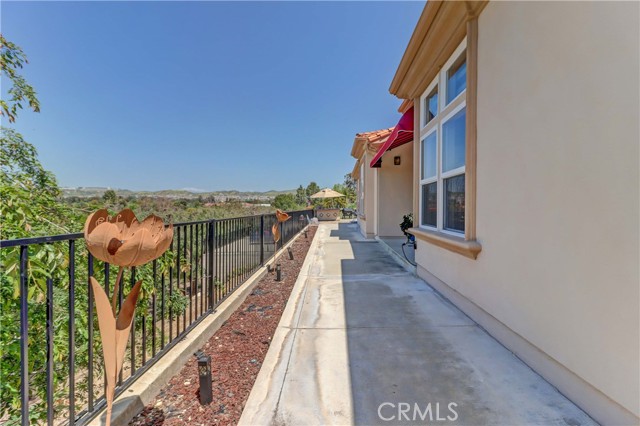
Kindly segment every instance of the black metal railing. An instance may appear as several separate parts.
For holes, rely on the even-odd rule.
[[[84,245],[82,233],[0,241],[1,289],[16,287],[13,294],[0,294],[3,310],[1,314],[0,347],[0,424],[86,424],[105,406],[104,392],[106,387],[99,335],[89,277],[93,276],[104,285],[108,295],[113,288],[116,275],[110,265],[93,258]],[[120,395],[126,388],[262,266],[270,260],[278,250],[304,228],[313,210],[289,212],[293,219],[280,224],[281,239],[277,246],[273,243],[272,227],[277,221],[274,214],[174,224],[174,238],[170,248],[163,256],[149,264],[131,270],[120,287],[119,302],[137,280],[143,279],[142,296],[138,306],[123,367],[115,394]]]

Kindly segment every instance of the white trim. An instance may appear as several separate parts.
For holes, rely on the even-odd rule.
[[[361,165],[360,174],[360,181],[359,179],[360,185],[359,189],[360,191],[359,197],[360,201],[360,206],[359,213],[363,215],[367,214],[366,213],[365,203],[365,189],[366,183],[365,179],[366,177],[365,175],[367,167],[365,167],[366,156],[363,156]]]
[[[444,224],[445,205],[444,180],[466,173],[466,164],[467,156],[465,151],[465,164],[455,169],[444,172],[442,171],[443,137],[443,126],[452,118],[466,107],[466,88],[450,102],[446,104],[447,75],[452,65],[461,58],[467,47],[466,37],[458,46],[439,72],[420,97],[420,115],[419,162],[418,180],[419,184],[418,205],[418,227],[445,233],[459,237],[464,231],[445,229]],[[437,203],[436,201],[437,213],[436,226],[423,225],[423,185],[429,184],[436,181]],[[424,166],[424,141],[435,132],[436,136],[436,177],[423,178],[422,173]],[[438,107],[436,116],[429,123],[425,123],[427,111],[426,99],[435,89],[438,94]]]
[[[459,59],[462,54],[466,49],[467,45],[467,39],[466,36],[460,44],[454,51],[450,57],[441,69],[439,73],[441,78],[443,82],[440,92],[442,93],[440,101],[442,101],[442,109],[439,104],[439,110],[444,109],[448,105],[454,103],[458,98],[464,94],[466,97],[466,85],[464,90],[448,103],[446,102],[447,80],[447,74],[449,70],[455,61]]]
[[[419,150],[420,154],[420,162],[419,179],[420,183],[429,183],[426,181],[433,181],[437,180],[438,174],[438,163],[437,159],[438,153],[438,126],[433,126],[429,132],[427,132],[421,137]],[[436,171],[434,176],[427,177],[423,177],[423,172],[424,166],[423,162],[424,158],[423,146],[426,139],[430,137],[434,133],[436,133]]]
[[[437,225],[437,220],[435,227],[431,225],[422,225],[423,211],[422,207],[423,195],[423,189],[422,191],[423,186],[429,184],[436,183],[436,192],[438,187],[436,178],[430,181],[426,182],[420,182],[419,187],[419,209],[418,226],[419,228],[428,229],[436,231],[438,230]],[[435,196],[438,196],[437,192]]]
[[[466,107],[466,99],[463,101],[450,111],[447,111],[446,115],[441,118],[440,121],[443,124],[448,121],[456,114]],[[459,95],[466,95],[466,90]]]
[[[441,134],[439,141],[441,148],[443,145],[444,125],[452,119],[456,115],[466,108],[466,99],[457,106],[444,117],[440,120]],[[454,169],[446,171],[442,171],[442,156],[439,157],[440,162],[440,166],[439,170],[440,178],[444,180],[453,176],[465,173],[466,165],[466,151],[465,154],[465,163],[464,165]]]
[[[461,235],[464,239],[464,231],[459,231],[452,229],[448,229],[443,227],[443,229],[440,229],[439,232],[457,237],[461,237]]]
[[[441,180],[445,180],[465,173],[465,166],[462,166],[455,169],[445,172],[441,172],[440,175]]]
[[[438,90],[438,109],[435,117],[429,123],[425,123],[426,119],[426,115],[428,108],[425,110],[425,104],[426,100],[429,95],[438,84],[439,75],[437,75],[429,85],[425,91],[420,98],[421,113],[420,116],[420,127],[422,131],[428,124],[430,124],[435,121],[440,111],[440,98],[439,100],[440,94]]]

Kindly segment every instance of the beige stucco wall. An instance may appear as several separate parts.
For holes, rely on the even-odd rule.
[[[364,204],[364,218],[362,215],[363,212],[359,212],[358,222],[361,234],[367,238],[373,238],[375,235],[376,225],[376,211],[375,204],[376,182],[375,169],[370,168],[369,164],[372,158],[371,154],[364,152],[362,162],[364,162],[364,176],[360,175],[359,179],[359,183],[365,185]]]
[[[639,4],[596,2],[491,2],[479,17],[477,156],[477,236],[483,250],[475,261],[424,242],[418,245],[416,259],[425,269],[635,416],[640,416],[639,217]]]
[[[413,211],[413,184],[413,143],[408,143],[385,153],[382,158],[382,165],[377,171],[378,202],[377,207],[378,228],[377,235],[382,237],[397,236],[403,236],[399,226],[404,215]],[[401,165],[394,165],[394,156],[401,156]]]

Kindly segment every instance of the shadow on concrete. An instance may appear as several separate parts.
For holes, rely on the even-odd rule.
[[[336,239],[334,246],[327,240],[326,252],[347,250],[343,241],[348,240],[352,256],[343,256],[340,263],[354,425],[402,424],[453,424],[476,425],[509,424],[594,424],[588,416],[485,332],[474,322],[420,279],[405,271],[378,243],[374,244],[353,237],[359,233],[357,225],[341,224],[330,236]]]
[[[330,231],[330,240],[332,239],[354,241],[360,241],[373,242],[373,240],[367,240],[361,235],[359,231],[357,222],[352,222],[342,221],[338,223],[338,229],[334,229]]]
[[[351,239],[350,246],[354,258],[341,260],[344,307],[354,421],[355,425],[398,424],[421,424],[437,422],[450,422],[446,416],[454,417],[448,410],[448,404],[454,400],[463,405],[463,410],[456,410],[460,419],[467,419],[466,424],[485,424],[482,412],[487,409],[472,402],[476,397],[474,387],[464,387],[461,395],[455,390],[472,372],[455,354],[445,340],[434,338],[429,329],[430,320],[416,307],[429,291],[428,287],[403,269],[379,243],[361,242],[348,237],[359,231],[351,225],[346,224],[333,233],[341,240]],[[421,411],[414,416],[414,407],[416,403]],[[469,323],[463,318],[460,324]]]

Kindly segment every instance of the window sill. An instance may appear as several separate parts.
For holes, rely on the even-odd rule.
[[[472,259],[476,259],[482,247],[476,240],[468,241],[462,238],[450,235],[445,233],[417,228],[411,228],[406,232],[413,234],[418,239],[459,254]]]

